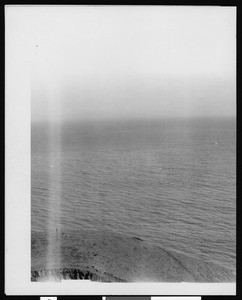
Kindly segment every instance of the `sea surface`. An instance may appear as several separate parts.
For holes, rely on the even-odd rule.
[[[46,230],[58,228],[71,229],[88,229],[114,231],[129,236],[135,236],[164,248],[174,250],[201,259],[214,262],[231,269],[235,271],[236,235],[236,124],[234,119],[205,119],[113,121],[74,122],[52,123],[32,123],[31,136],[31,230]]]

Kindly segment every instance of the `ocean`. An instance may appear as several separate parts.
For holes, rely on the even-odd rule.
[[[103,121],[48,123],[32,123],[31,130],[31,230],[46,230],[58,228],[73,229],[86,229],[112,231],[126,235],[137,237],[166,249],[174,250],[207,261],[212,261],[235,271],[236,266],[236,123],[234,119],[217,119],[206,118],[202,119]]]

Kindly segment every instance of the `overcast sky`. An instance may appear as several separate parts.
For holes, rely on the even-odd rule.
[[[211,7],[115,6],[90,7],[86,6],[36,7],[31,10],[32,84],[32,120],[64,120],[145,118],[220,116],[236,116],[235,82],[236,62],[236,12],[234,7]]]

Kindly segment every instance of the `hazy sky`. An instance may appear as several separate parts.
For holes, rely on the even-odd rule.
[[[32,80],[32,120],[55,120],[113,118],[151,118],[209,116],[236,116],[235,82],[236,62],[236,11],[234,7],[225,7],[125,6],[102,6],[90,7],[86,6],[40,7],[31,7],[31,44],[33,57]]]

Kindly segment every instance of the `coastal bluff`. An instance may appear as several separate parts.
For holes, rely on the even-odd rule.
[[[70,279],[89,279],[94,281],[109,282],[203,282],[207,283],[214,282],[236,282],[235,274],[230,270],[212,262],[205,262],[195,258],[173,251],[168,250],[146,242],[136,237],[128,237],[117,233],[102,231],[80,230],[67,231],[53,232],[48,234],[43,231],[32,231],[31,236],[31,281],[45,281],[51,278],[55,280]]]

